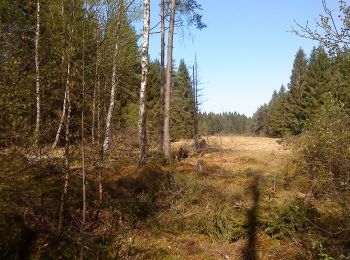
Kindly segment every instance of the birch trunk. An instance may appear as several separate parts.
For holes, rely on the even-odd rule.
[[[70,62],[68,62],[67,67],[67,76],[65,90],[64,98],[63,103],[62,114],[60,120],[59,126],[56,135],[55,140],[52,146],[52,149],[54,149],[56,148],[59,141],[60,135],[63,127],[64,119],[65,121],[66,110],[68,90],[69,81],[70,73]]]
[[[165,77],[164,73],[165,69],[165,0],[162,0],[161,3],[161,56],[160,77],[160,108],[159,112],[158,133],[158,140],[159,150],[162,151],[163,149],[164,129],[163,130],[164,124],[164,89]]]
[[[36,119],[35,134],[34,132],[35,138],[35,144],[37,145],[39,141],[40,135],[41,112],[40,97],[40,72],[39,67],[40,69],[39,56],[39,48],[40,28],[40,3],[41,2],[37,1],[37,19],[36,23],[35,44],[35,58],[36,78]]]
[[[70,166],[70,131],[71,109],[71,104],[70,89],[70,85],[69,76],[67,76],[66,97],[67,105],[66,110],[66,118],[65,127],[66,125],[65,142],[64,155],[65,159],[64,170],[65,174],[64,181],[64,186],[63,191],[61,197],[61,203],[59,215],[59,222],[58,233],[61,233],[62,229],[63,221],[64,209],[66,197],[68,191],[70,172],[69,168]],[[68,70],[69,74],[67,75],[70,75],[70,62],[68,62]]]
[[[112,76],[111,84],[110,101],[108,110],[107,114],[106,123],[105,136],[103,144],[103,152],[106,153],[109,147],[110,138],[111,132],[111,124],[112,116],[115,104],[115,100],[116,80],[116,68],[117,66],[116,61],[116,57],[118,50],[118,43],[116,43],[115,46],[115,52],[113,61]]]
[[[111,84],[110,101],[106,119],[105,134],[104,140],[103,143],[103,153],[105,154],[108,150],[110,141],[111,133],[111,126],[112,116],[115,104],[116,79],[117,61],[118,50],[119,48],[118,43],[119,39],[118,38],[120,23],[120,19],[122,10],[122,6],[119,1],[118,8],[119,8],[117,17],[116,34],[116,39],[114,55],[113,59],[112,74]]]
[[[169,24],[168,47],[167,65],[166,76],[165,89],[164,87],[165,94],[165,98],[164,121],[164,152],[166,157],[168,161],[171,161],[171,155],[170,132],[170,109],[171,95],[172,73],[172,64],[173,44],[174,28],[175,16],[176,0],[172,0],[171,5],[171,11]]]
[[[143,166],[146,162],[147,144],[146,118],[146,91],[148,76],[148,68],[149,62],[148,57],[149,43],[150,21],[150,0],[144,0],[144,15],[143,38],[143,42],[141,55],[142,55],[141,63],[142,71],[140,94],[139,120],[138,126],[139,130],[139,145],[140,151],[139,162],[139,166]]]

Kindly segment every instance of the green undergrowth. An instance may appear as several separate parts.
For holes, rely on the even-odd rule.
[[[260,254],[270,254],[277,245],[270,242],[275,241],[302,258],[311,253],[317,259],[326,256],[346,256],[346,248],[350,248],[350,242],[343,232],[339,232],[335,227],[346,229],[347,222],[341,218],[345,213],[341,204],[337,206],[329,197],[325,200],[318,198],[301,197],[296,195],[300,190],[295,183],[301,180],[287,163],[284,175],[277,173],[274,177],[259,170],[251,168],[234,172],[207,164],[207,174],[197,173],[195,165],[180,162],[168,167],[159,162],[159,157],[155,156],[155,160],[142,169],[112,161],[104,170],[104,202],[98,207],[97,180],[97,169],[89,167],[87,173],[87,224],[85,228],[84,244],[88,249],[85,253],[87,258],[114,259],[134,258],[139,259],[183,259],[186,255],[186,250],[181,243],[175,246],[169,242],[161,240],[167,236],[204,238],[217,246],[244,241],[243,246],[255,237],[260,245],[266,245]],[[35,163],[31,162],[19,151],[5,153],[1,158],[0,195],[0,259],[17,259],[34,258],[55,259],[59,257],[67,259],[78,258],[80,253],[81,239],[81,177],[78,170],[72,170],[65,212],[64,229],[62,235],[57,234],[58,215],[63,182],[63,161],[43,159]],[[274,180],[278,190],[272,194],[267,193]],[[206,251],[198,249],[198,255]],[[325,230],[333,235],[325,234]],[[289,246],[292,239],[293,247]]]

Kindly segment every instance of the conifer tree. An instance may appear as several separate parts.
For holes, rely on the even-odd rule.
[[[192,138],[193,136],[194,105],[194,101],[193,97],[191,80],[189,72],[187,66],[182,58],[178,70],[174,79],[174,86],[172,92],[172,106],[171,119],[172,117],[171,126],[171,133],[174,138]]]
[[[297,51],[293,65],[292,73],[290,78],[290,82],[288,86],[289,91],[288,94],[288,104],[286,112],[286,116],[287,126],[289,130],[292,134],[297,134],[301,133],[302,129],[302,123],[304,119],[302,113],[301,105],[302,103],[302,91],[305,74],[307,67],[307,61],[306,56],[304,51],[301,48]]]
[[[282,85],[278,93],[274,91],[272,98],[269,104],[269,109],[267,117],[267,122],[266,131],[268,136],[275,137],[281,137],[285,135],[287,130],[286,127],[286,108],[288,100],[287,99],[287,94],[284,86]]]
[[[330,86],[331,76],[330,61],[327,54],[323,48],[313,48],[310,58],[308,67],[305,76],[303,84],[302,99],[302,112],[305,120],[311,120],[317,113],[319,108],[323,105],[324,101],[323,98],[325,94],[331,90]]]

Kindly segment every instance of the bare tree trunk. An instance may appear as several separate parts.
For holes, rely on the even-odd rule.
[[[65,141],[64,155],[65,159],[64,172],[65,172],[63,192],[61,196],[61,203],[59,215],[59,222],[58,233],[61,233],[62,229],[63,221],[64,209],[66,197],[68,191],[70,172],[70,168],[69,170],[70,164],[70,129],[71,111],[71,107],[70,86],[69,76],[70,74],[70,61],[68,61],[68,74],[67,78],[66,95],[67,104],[66,111],[66,115],[67,113],[65,125],[66,126]]]
[[[116,30],[116,37],[115,50],[113,60],[112,74],[111,85],[110,100],[109,107],[106,120],[105,133],[103,145],[103,152],[106,153],[109,147],[110,138],[111,134],[111,126],[112,116],[115,104],[116,79],[117,61],[117,57],[119,48],[118,43],[119,39],[118,34],[119,36],[120,19],[122,10],[122,6],[119,0],[118,5],[118,10]]]
[[[97,106],[97,144],[100,145],[101,141],[102,134],[101,127],[101,112],[100,95],[100,85],[99,83],[96,90]]]
[[[96,60],[95,77],[95,81],[93,93],[92,113],[92,127],[91,131],[92,143],[93,145],[95,142],[95,128],[96,108],[96,104],[97,94],[99,86],[99,66],[100,62],[99,43],[99,28],[97,28],[96,33]]]
[[[67,75],[65,91],[63,103],[62,114],[60,120],[59,126],[56,135],[55,140],[52,146],[52,149],[55,149],[57,146],[59,140],[66,114],[66,110],[68,90],[69,81],[70,73],[70,62],[68,62],[67,67]]]
[[[103,152],[103,139],[102,141],[103,136],[103,132],[101,122],[101,117],[102,119],[101,112],[101,103],[100,90],[98,87],[97,92],[97,136],[98,134],[97,141],[98,149],[100,158],[98,159],[100,160],[98,164],[98,183],[99,201],[100,205],[101,205],[103,197],[103,178],[102,180],[103,170],[104,155]]]
[[[115,46],[115,52],[113,60],[112,76],[111,85],[110,100],[109,107],[107,115],[106,122],[105,136],[103,144],[103,150],[105,154],[109,147],[109,146],[111,131],[111,124],[112,116],[115,104],[115,100],[116,82],[116,68],[117,70],[116,58],[118,50],[118,43],[116,43]]]
[[[52,146],[52,150],[56,148],[59,141],[60,136],[64,122],[65,118],[66,111],[67,91],[67,86],[70,75],[70,65],[68,61],[67,66],[67,76],[65,86],[65,90],[63,102],[62,114],[60,120],[58,128],[56,134],[54,142]],[[64,5],[64,0],[62,0],[61,2],[61,6],[62,26],[62,32],[65,33],[64,26],[65,26]],[[63,75],[65,56],[64,51],[63,49],[61,57],[62,73],[62,83],[64,80],[64,75]],[[62,46],[64,46],[64,40],[63,38]]]
[[[193,131],[194,135],[194,141],[197,154],[199,150],[198,143],[198,137],[199,139],[198,132],[198,74],[197,59],[195,56],[195,63],[193,67],[193,85],[194,111],[194,127]]]
[[[138,124],[139,132],[139,146],[140,150],[139,161],[139,166],[143,166],[146,162],[147,142],[146,119],[146,91],[148,76],[148,71],[149,61],[148,57],[149,43],[150,21],[150,0],[144,0],[144,17],[143,38],[143,42],[141,56],[142,54],[141,64],[142,70],[142,74],[140,92],[139,122]]]
[[[164,152],[166,157],[168,161],[171,161],[171,155],[170,132],[170,109],[171,95],[172,73],[172,64],[173,44],[174,28],[175,16],[176,0],[172,0],[171,5],[171,11],[169,24],[168,47],[168,57],[166,75],[165,89],[165,93],[164,126]]]
[[[158,133],[158,140],[159,150],[162,151],[163,149],[164,129],[163,130],[164,124],[164,92],[165,74],[164,76],[165,68],[165,0],[161,0],[161,56],[160,77],[160,107],[159,112]]]
[[[85,160],[85,146],[84,141],[85,143],[84,134],[84,120],[85,98],[85,24],[84,22],[83,31],[83,36],[82,65],[83,73],[82,78],[83,76],[82,83],[82,101],[81,122],[81,153],[82,159],[81,157],[82,169],[82,198],[83,200],[82,211],[81,236],[81,252],[80,259],[84,259],[84,233],[86,218],[86,181]]]
[[[40,66],[39,59],[39,48],[40,28],[40,1],[37,1],[37,20],[36,24],[35,43],[35,57],[36,77],[36,118],[35,135],[35,143],[38,144],[40,136],[40,130],[41,116],[40,95],[40,75],[39,64]]]

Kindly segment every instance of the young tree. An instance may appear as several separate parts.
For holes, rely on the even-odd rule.
[[[38,144],[40,136],[40,127],[41,119],[40,92],[40,74],[39,49],[40,29],[40,1],[38,0],[37,3],[37,11],[36,15],[37,19],[36,23],[35,42],[35,59],[36,79],[36,116],[35,135],[35,143]]]
[[[96,112],[97,100],[99,95],[100,81],[99,76],[100,56],[100,43],[99,45],[100,36],[99,23],[97,20],[96,37],[96,54],[95,75],[95,79],[93,92],[92,109],[92,121],[91,134],[92,144],[96,143],[95,142],[95,138],[96,116]],[[99,119],[100,119],[98,115],[97,116],[97,125],[99,125],[100,124]],[[99,139],[97,139],[97,143],[99,143]],[[97,115],[99,112],[98,110]]]
[[[120,0],[118,2],[118,8],[116,20],[116,27],[115,32],[116,38],[113,57],[113,64],[112,73],[111,84],[110,99],[107,116],[106,119],[105,134],[103,144],[103,152],[106,153],[109,147],[109,144],[111,136],[111,131],[112,115],[114,110],[115,102],[116,83],[117,71],[117,59],[119,44],[119,33],[121,22],[121,17],[123,9],[122,1]]]
[[[140,97],[139,120],[139,125],[138,123],[139,131],[139,141],[140,151],[139,162],[139,166],[143,166],[145,164],[147,148],[147,143],[146,120],[146,89],[147,85],[149,60],[148,59],[149,40],[150,26],[150,0],[144,0],[144,17],[143,38],[143,42],[141,54],[141,61],[142,73],[141,80]]]
[[[174,78],[174,84],[171,95],[172,100],[171,105],[171,132],[172,138],[193,138],[194,114],[194,99],[191,81],[190,75],[184,60],[181,59],[178,69]]]

